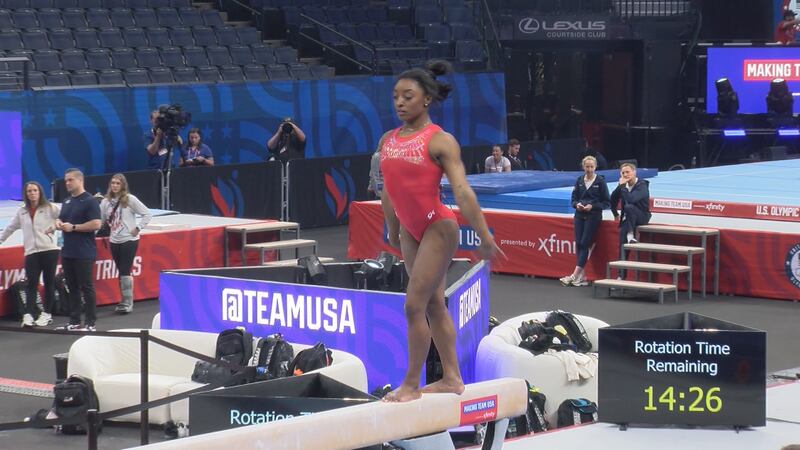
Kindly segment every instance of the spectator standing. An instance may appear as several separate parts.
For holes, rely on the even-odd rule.
[[[485,159],[484,168],[484,173],[490,173],[511,172],[511,164],[508,158],[503,155],[500,145],[494,145],[492,149],[492,155]]]
[[[609,208],[610,201],[608,188],[603,175],[596,174],[597,160],[591,156],[586,156],[582,161],[582,166],[584,170],[584,174],[578,177],[571,196],[571,206],[576,209],[573,220],[576,249],[576,265],[572,274],[561,278],[561,283],[565,285],[584,286],[588,284],[585,279],[584,268],[598,228],[602,221],[602,211]]]
[[[214,161],[213,153],[209,146],[202,142],[201,132],[199,128],[193,128],[189,130],[186,145],[182,148],[179,163],[180,166],[214,166]]]
[[[0,235],[0,245],[17,230],[21,228],[23,235],[25,273],[27,278],[25,306],[21,325],[25,327],[35,326],[46,326],[52,322],[52,308],[55,298],[55,276],[59,253],[55,237],[56,224],[59,214],[59,208],[48,201],[44,194],[42,186],[38,182],[30,181],[24,184],[23,191],[24,204],[14,215],[9,224]],[[40,276],[43,280],[45,293],[42,312],[40,314],[36,304],[37,293]]]
[[[110,225],[110,233],[109,237],[112,257],[119,272],[119,284],[121,295],[120,304],[115,308],[115,312],[124,313],[132,313],[133,305],[133,278],[131,274],[132,265],[137,252],[140,232],[150,221],[152,217],[149,210],[137,197],[130,193],[127,181],[124,175],[119,173],[112,176],[107,193],[100,205],[102,220]],[[137,215],[142,216],[137,224]]]
[[[84,175],[79,169],[71,168],[65,171],[66,188],[70,195],[63,203],[56,226],[63,233],[62,266],[69,294],[69,305],[70,315],[69,324],[62,328],[69,330],[82,330],[95,331],[96,319],[96,302],[94,282],[94,270],[96,254],[95,231],[101,227],[101,217],[99,203],[84,188]],[[81,297],[85,302],[85,323],[81,326]]]
[[[306,141],[306,136],[300,127],[295,124],[291,118],[285,118],[281,123],[273,136],[267,141],[267,149],[270,155],[269,160],[277,159],[284,163],[292,159],[303,158]]]

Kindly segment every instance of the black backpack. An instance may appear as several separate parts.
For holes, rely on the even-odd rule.
[[[558,428],[597,421],[597,407],[596,403],[583,398],[577,399],[568,399],[562,402],[557,411],[558,424]]]
[[[550,348],[558,351],[572,349],[576,348],[567,342],[567,336],[561,332],[565,328],[548,326],[537,320],[530,320],[522,323],[518,330],[522,339],[519,346],[529,351],[535,355],[547,352]],[[557,337],[558,341],[554,341]]]
[[[584,327],[576,317],[571,313],[560,310],[549,312],[545,322],[548,326],[553,327],[560,325],[564,327],[570,340],[577,348],[578,352],[589,352],[592,348],[592,343],[589,339]]]
[[[54,397],[53,408],[55,413],[59,419],[69,419],[81,416],[86,417],[87,412],[91,409],[100,410],[98,399],[91,379],[77,375],[71,375],[63,382],[59,383],[54,386]],[[87,431],[84,420],[81,424],[65,424],[61,426],[61,432],[65,434],[85,434]],[[102,427],[102,423],[98,423],[98,433]]]
[[[230,363],[244,366],[248,363],[252,356],[253,350],[253,339],[252,334],[240,327],[224,330],[217,336],[215,355],[216,359],[222,359]]]
[[[70,316],[69,297],[69,292],[67,288],[63,271],[56,274],[54,279],[55,289],[54,302],[51,306],[51,314],[61,316]]]
[[[262,338],[258,338],[254,347],[253,355],[248,365],[256,367],[255,381],[260,381],[269,379],[280,378],[290,375],[289,366],[294,358],[294,350],[290,343],[287,342],[280,333]]]
[[[333,361],[331,350],[327,349],[323,343],[318,342],[315,346],[299,351],[289,366],[290,373],[294,375],[301,375],[331,365]]]
[[[26,313],[27,279],[23,278],[11,285],[8,289],[8,298],[11,303],[13,310],[13,315],[18,321]],[[43,311],[42,299],[37,290],[36,305],[39,312]]]
[[[528,388],[528,406],[525,414],[512,419],[510,421],[506,436],[508,438],[546,431],[548,430],[550,426],[545,417],[545,410],[546,396],[537,387],[533,387],[526,381]]]

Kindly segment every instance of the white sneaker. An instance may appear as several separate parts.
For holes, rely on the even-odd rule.
[[[559,280],[563,285],[568,286],[572,283],[574,279],[572,275],[568,275],[559,279]]]
[[[52,315],[50,314],[45,312],[41,312],[39,317],[36,319],[35,324],[37,326],[43,327],[48,325],[52,323]]]
[[[23,316],[21,326],[24,327],[32,327],[34,324],[34,320],[31,314],[24,314]]]
[[[575,279],[574,279],[571,284],[574,286],[580,287],[583,286],[588,286],[589,283],[583,277],[579,277]]]

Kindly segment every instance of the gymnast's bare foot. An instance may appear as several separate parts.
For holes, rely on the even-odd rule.
[[[446,379],[442,379],[422,388],[422,393],[454,393],[458,395],[462,394],[465,389],[465,387],[461,379],[448,380]]]
[[[397,389],[387,394],[383,397],[383,401],[388,402],[406,402],[418,399],[422,396],[422,392],[419,388],[415,387],[408,386],[402,383]]]

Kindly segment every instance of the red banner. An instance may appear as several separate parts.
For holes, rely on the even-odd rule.
[[[721,233],[720,266],[720,293],[781,299],[800,300],[800,233],[776,233],[753,230],[722,229]],[[576,263],[572,220],[570,216],[541,215],[510,212],[485,211],[484,215],[497,243],[508,257],[508,261],[498,261],[491,266],[494,272],[521,274],[555,278],[571,273]],[[379,202],[354,202],[350,209],[348,257],[355,259],[375,258],[381,251],[392,250],[386,242],[382,211]],[[608,220],[601,224],[586,269],[588,279],[604,278],[607,262],[618,259],[618,230],[616,222]],[[477,240],[470,228],[462,225],[458,257],[471,257]],[[647,241],[687,245],[699,245],[697,239],[660,235]],[[708,291],[713,292],[713,240],[710,240],[707,261]],[[658,255],[653,261],[686,265],[685,257],[674,255]],[[696,291],[700,289],[700,270],[695,270],[693,285]],[[700,265],[700,257],[694,257],[695,268]],[[654,279],[669,282],[663,274]],[[466,223],[457,213],[460,224]]]
[[[800,60],[794,59],[777,59],[761,60],[745,59],[743,62],[743,79],[746,81],[771,81],[778,78],[788,80],[786,81],[800,80]]]
[[[710,216],[740,218],[800,222],[800,207],[794,205],[760,204],[741,203],[720,201],[691,200],[651,197],[651,212],[661,213],[703,215]]]

